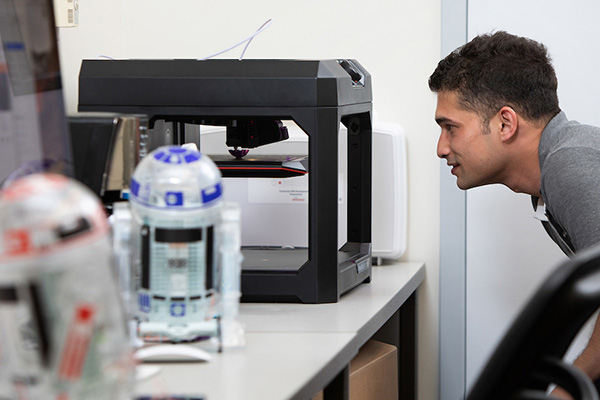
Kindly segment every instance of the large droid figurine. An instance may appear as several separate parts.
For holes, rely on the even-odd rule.
[[[166,146],[156,150],[144,158],[136,168],[131,181],[130,201],[133,224],[132,228],[135,292],[134,300],[137,304],[137,313],[139,320],[138,335],[146,341],[177,342],[192,341],[217,335],[219,327],[221,293],[220,242],[223,203],[221,175],[215,164],[206,156],[195,150],[174,146]]]
[[[109,227],[102,205],[92,192],[81,184],[63,176],[51,174],[35,174],[18,179],[0,192],[0,372],[0,397],[24,399],[77,399],[104,400],[126,398],[131,394],[133,378],[132,354],[126,326],[126,320],[114,276],[113,259],[109,237]]]

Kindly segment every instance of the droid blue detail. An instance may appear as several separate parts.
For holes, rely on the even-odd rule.
[[[172,303],[170,307],[170,310],[171,316],[178,317],[186,316],[185,315],[186,307],[185,303]]]
[[[184,158],[187,164],[188,163],[194,162],[200,159],[201,158],[201,154],[199,153],[193,153],[189,154],[185,154]]]
[[[222,192],[221,184],[217,182],[213,187],[207,188],[202,190],[202,200],[204,204],[207,204],[221,198]]]
[[[140,186],[139,182],[138,182],[134,179],[131,180],[130,189],[132,194],[137,197],[139,192]]]
[[[174,146],[165,147],[154,154],[154,158],[158,161],[162,162],[166,164],[187,164],[198,161],[201,157],[201,153],[197,152],[197,151]]]
[[[141,312],[147,313],[151,311],[150,297],[149,295],[144,293],[140,293],[138,296],[138,301],[140,309]]]
[[[182,206],[183,204],[184,194],[181,192],[167,192],[165,196],[165,202],[167,206]]]

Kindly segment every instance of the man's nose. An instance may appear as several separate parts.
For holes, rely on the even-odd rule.
[[[442,132],[440,135],[437,146],[437,153],[438,157],[442,158],[446,158],[449,155],[450,151],[449,145],[449,141],[446,135]]]

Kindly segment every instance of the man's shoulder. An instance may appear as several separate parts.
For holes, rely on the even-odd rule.
[[[591,139],[591,143],[600,143],[600,127],[580,123],[576,121],[570,121],[560,128],[560,136],[564,136],[566,140],[584,145]]]
[[[570,179],[577,181],[594,176],[595,180],[600,178],[600,142],[596,145],[593,143],[581,143],[569,141],[549,151],[541,168],[542,181],[550,176],[566,176]]]
[[[555,124],[547,129],[543,131],[539,150],[540,162],[542,167],[548,157],[559,154],[563,157],[577,157],[579,152],[590,152],[594,153],[600,150],[600,127],[590,125],[582,124],[576,121],[570,121],[565,118],[559,124]]]
[[[571,138],[567,138],[556,145],[548,148],[544,160],[540,159],[541,187],[542,192],[546,194],[552,193],[566,200],[572,196],[581,196],[592,197],[600,202],[600,191],[596,189],[600,186],[600,130],[598,130],[598,140],[578,140]]]

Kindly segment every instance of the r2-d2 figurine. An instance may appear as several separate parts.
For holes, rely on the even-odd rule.
[[[126,398],[132,393],[134,367],[123,309],[114,276],[113,256],[109,238],[109,225],[99,199],[87,188],[78,182],[60,175],[41,173],[17,179],[0,192],[0,371],[0,398],[32,399],[108,400]]]
[[[155,150],[144,158],[135,169],[130,186],[130,205],[132,225],[134,294],[133,299],[139,324],[137,328],[138,336],[146,342],[180,342],[195,341],[220,335],[220,319],[237,312],[239,303],[239,266],[241,259],[238,242],[237,249],[226,245],[231,242],[229,237],[224,239],[223,212],[227,208],[223,201],[221,175],[213,160],[195,150],[176,146],[165,146]],[[231,292],[237,293],[237,301],[233,307],[222,302],[224,287],[231,298]],[[236,272],[232,275],[238,277],[235,285],[230,285],[232,267]],[[239,235],[239,216],[234,234]],[[230,272],[223,274],[223,268]]]

